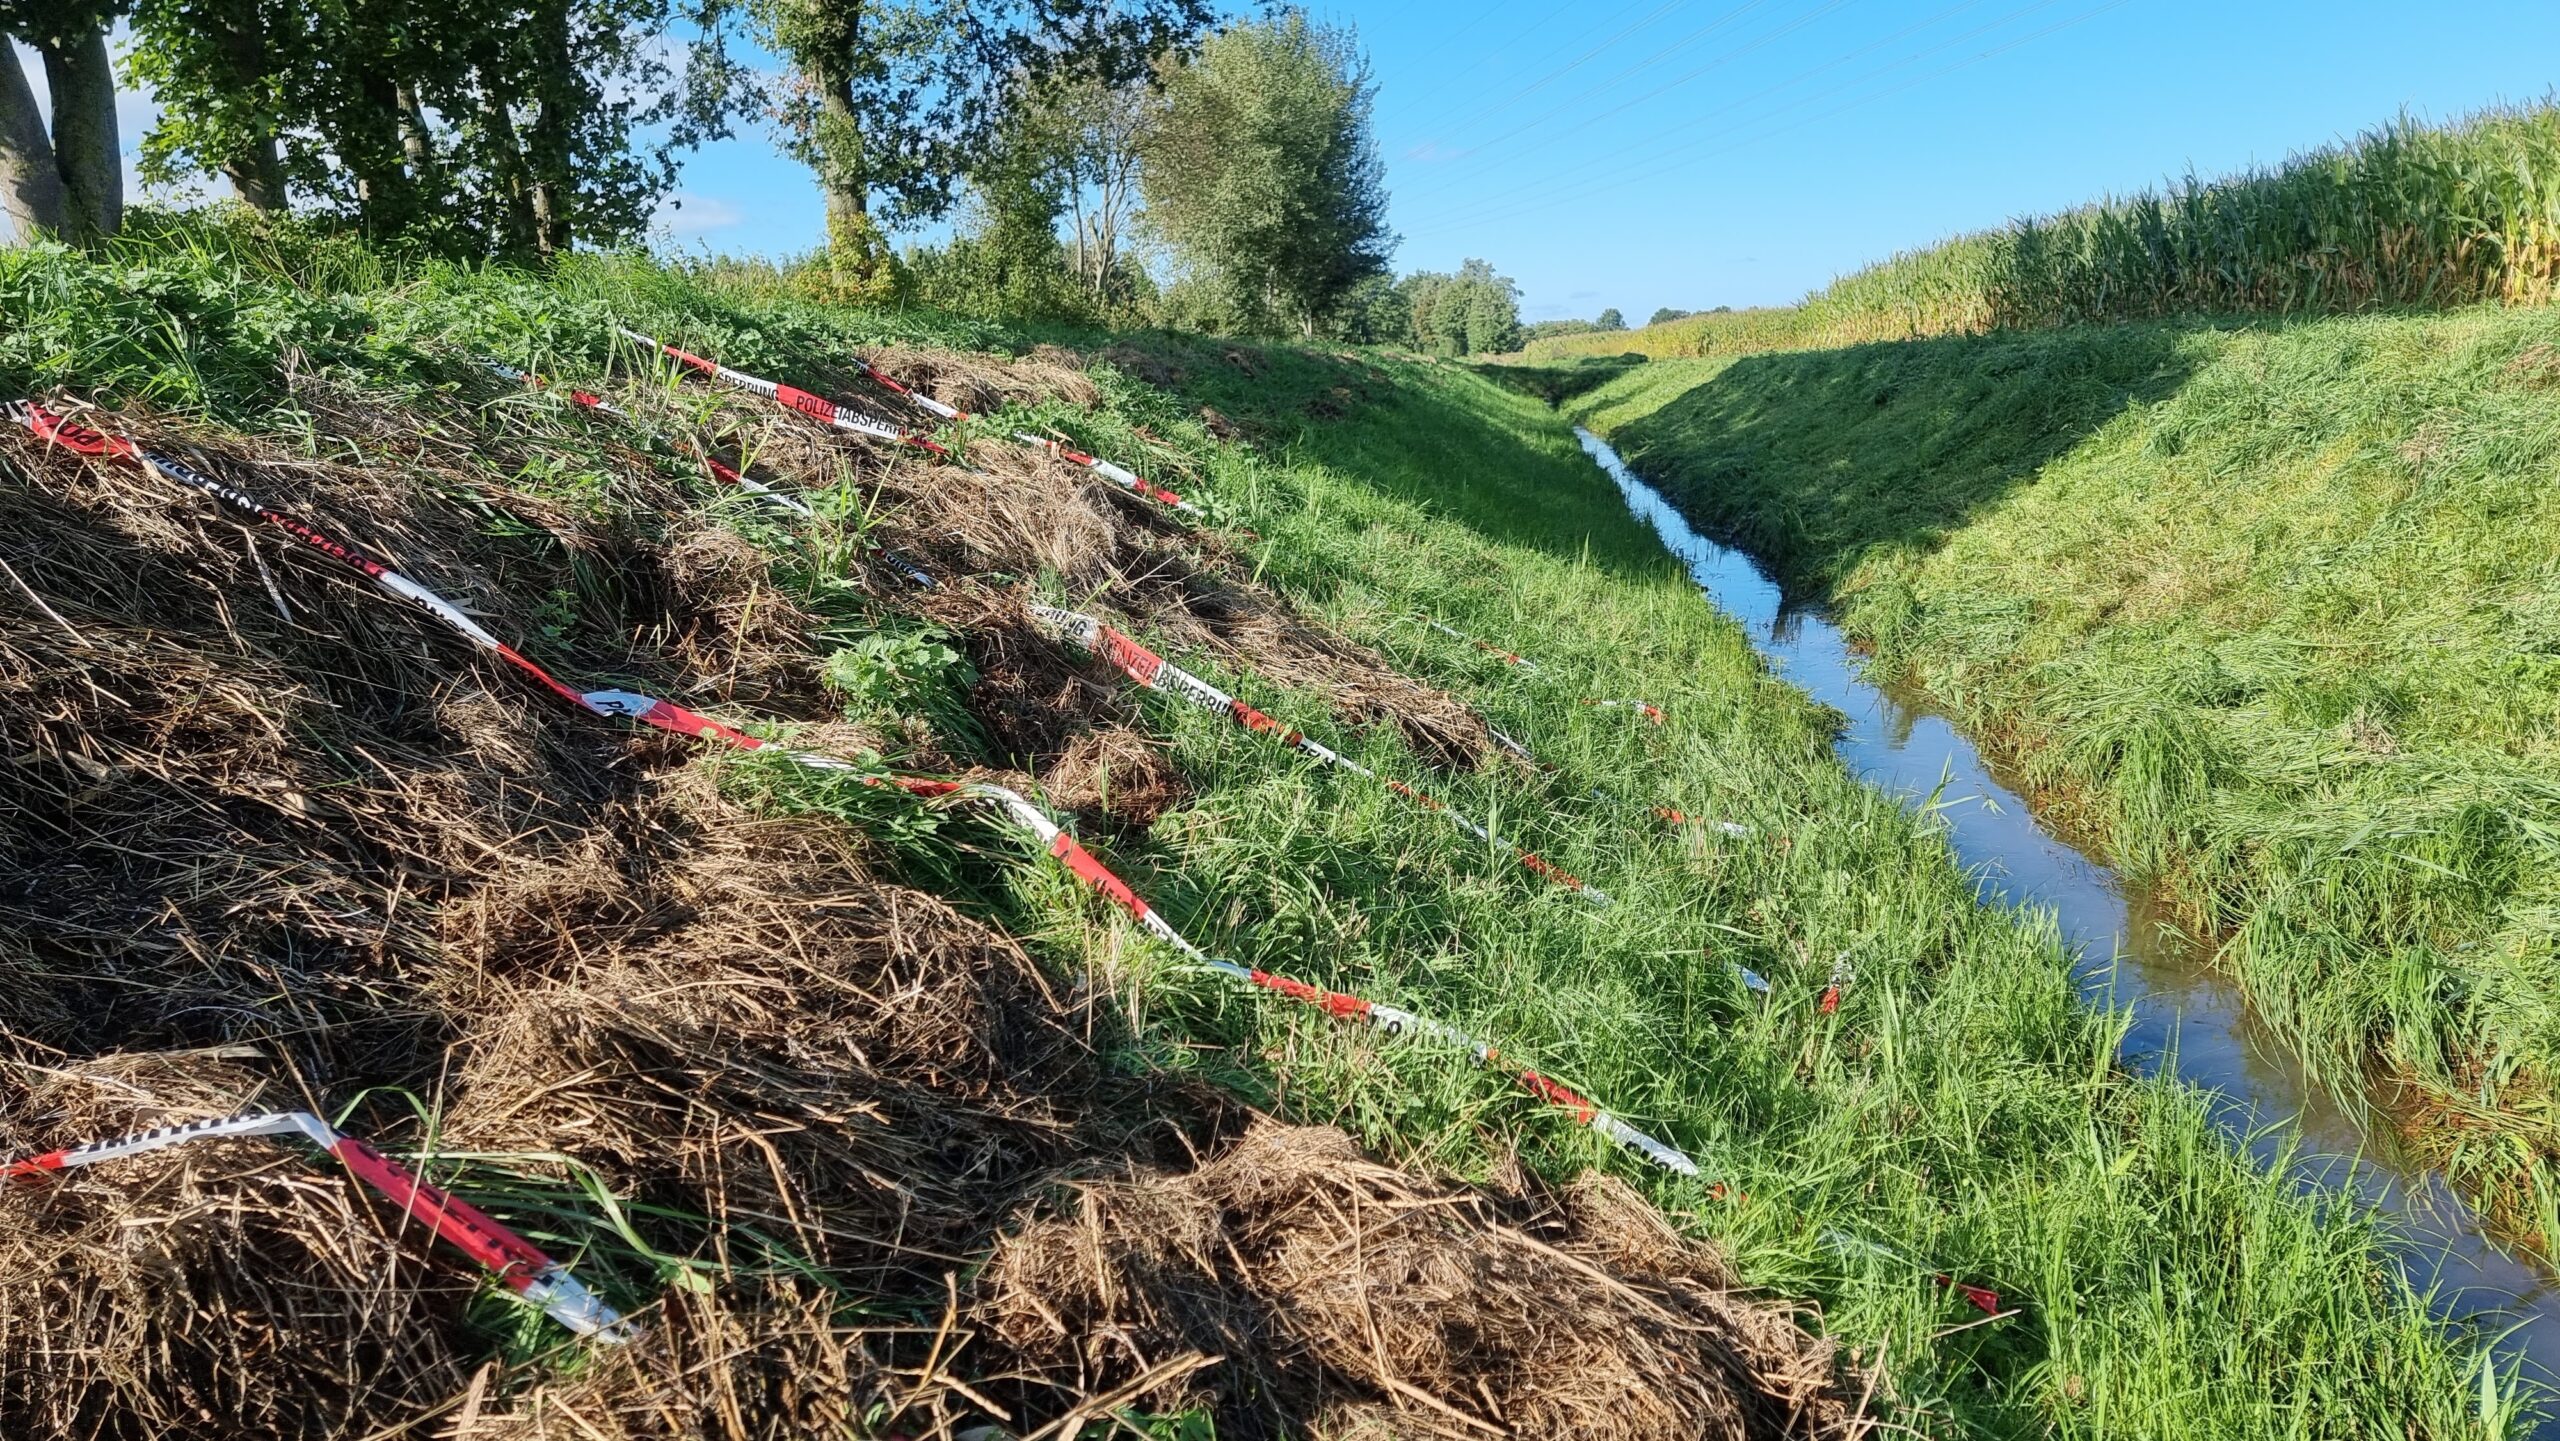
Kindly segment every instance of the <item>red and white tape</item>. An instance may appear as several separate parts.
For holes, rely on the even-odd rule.
[[[619,334],[704,375],[763,396],[777,403],[840,430],[887,440],[921,449],[947,460],[959,460],[950,449],[927,437],[905,430],[804,390],[737,371],[628,328],[616,327]]]
[[[1881,1243],[1834,1229],[1822,1231],[1819,1238],[1824,1245],[1841,1254],[1862,1253],[1881,1257],[1930,1278],[1940,1288],[1954,1292],[1986,1315],[1996,1317],[2004,1315],[2001,1298],[1997,1290],[1958,1281],[1948,1273],[1936,1271]]]
[[[1037,620],[1103,658],[1139,685],[1178,697],[1199,708],[1229,716],[1245,729],[1274,737],[1305,754],[1378,783],[1427,810],[1437,813],[1480,840],[1512,851],[1523,867],[1568,889],[1593,904],[1604,907],[1613,903],[1606,893],[1530,851],[1512,844],[1432,797],[1398,781],[1385,778],[1279,722],[1201,678],[1163,659],[1136,639],[1088,614],[1035,604],[1030,609]]]
[[[1629,699],[1586,699],[1583,704],[1598,709],[1632,709],[1657,727],[1665,723],[1664,714],[1660,708],[1646,701]]]
[[[541,375],[496,361],[483,359],[480,363],[494,373],[528,387],[560,394],[578,407],[619,420],[662,448],[673,452],[676,448],[665,434],[645,424],[629,412],[588,391],[572,387],[554,387]],[[734,485],[802,518],[813,516],[812,508],[799,497],[779,490],[722,463],[697,446],[697,457],[707,473],[715,480]]]
[[[1542,667],[1514,652],[1504,649],[1455,629],[1440,621],[1425,617],[1425,623],[1431,628],[1451,637],[1464,641],[1479,650],[1498,657],[1510,665],[1531,671],[1540,671]]]
[[[852,413],[836,403],[797,388],[740,372],[637,332],[617,327],[625,338],[652,348],[694,369],[840,427],[927,448],[950,459],[952,453],[928,439],[898,430],[872,418],[846,419]],[[1137,495],[1186,513],[1198,514],[1197,508],[1177,494],[1115,464],[1070,447],[1058,440],[1017,430],[1012,438],[1102,475]],[[904,385],[863,361],[865,376],[946,422],[970,420],[969,414]]]
[[[532,388],[553,390],[581,408],[616,418],[669,453],[682,453],[665,433],[589,391],[573,388],[555,388],[541,375],[485,358],[479,362],[493,372]],[[813,518],[814,510],[803,500],[720,462],[697,443],[694,453],[713,479],[735,485],[800,518]],[[936,588],[938,583],[930,573],[896,551],[872,543],[869,548],[911,584],[922,589]]]
[[[1117,465],[1072,448],[1059,439],[1016,430],[1012,435],[1017,441],[1091,469],[1139,495],[1188,513],[1197,513],[1197,509],[1175,493]],[[857,360],[864,374],[872,381],[945,422],[963,422],[973,418],[968,413],[899,382],[865,360]]]
[[[1846,988],[1854,977],[1854,969],[1847,954],[1843,953],[1833,963],[1818,1004],[1819,1014],[1830,1015],[1836,1011]]]
[[[629,718],[669,732],[749,751],[766,750],[770,743],[675,703],[621,689],[579,692],[492,637],[451,604],[351,546],[337,542],[240,491],[119,437],[75,424],[42,405],[19,401],[6,411],[47,440],[86,455],[126,459],[281,528],[413,602],[569,703],[597,716]],[[1402,1011],[1210,957],[1172,927],[1132,889],[1031,802],[1008,788],[984,782],[872,773],[833,757],[786,749],[779,752],[805,768],[856,775],[864,784],[890,786],[922,799],[959,798],[990,807],[1033,836],[1078,879],[1128,912],[1147,930],[1191,959],[1251,985],[1319,1005],[1336,1017],[1364,1021],[1392,1035],[1413,1035],[1457,1044],[1486,1066],[1499,1060],[1499,1051],[1447,1026]],[[1624,1149],[1677,1174],[1695,1176],[1698,1167],[1685,1154],[1660,1142],[1536,1070],[1521,1070],[1513,1076],[1524,1087]]]
[[[618,1345],[632,1338],[635,1331],[615,1310],[575,1279],[563,1266],[483,1212],[420,1179],[363,1140],[343,1134],[318,1117],[304,1112],[250,1113],[143,1131],[115,1139],[91,1142],[0,1165],[0,1180],[34,1180],[72,1169],[205,1140],[299,1134],[340,1161],[355,1176],[434,1234],[470,1255],[509,1288],[575,1334]]]
[[[1053,437],[1042,437],[1029,432],[1018,431],[1013,434],[1017,441],[1040,449],[1053,456],[1096,472],[1138,495],[1188,514],[1199,514],[1198,509],[1175,492],[1157,485],[1120,466],[1076,449]]]

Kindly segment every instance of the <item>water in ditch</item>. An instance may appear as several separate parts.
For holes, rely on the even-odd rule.
[[[2161,914],[2154,900],[2046,829],[1962,732],[1918,695],[1869,683],[1840,632],[1819,615],[1785,605],[1780,589],[1747,556],[1704,538],[1598,436],[1576,428],[1582,444],[1716,607],[1736,620],[1779,676],[1847,717],[1835,752],[1862,779],[1916,803],[1934,794],[1952,846],[1987,898],[2053,912],[2088,994],[2131,1006],[2135,1019],[2123,1047],[2128,1064],[2151,1071],[2162,1067],[2219,1095],[2217,1121],[2264,1163],[2275,1164],[2293,1137],[2302,1143],[2292,1166],[2302,1185],[2350,1190],[2395,1217],[2408,1240],[2401,1257],[2416,1286],[2435,1287],[2442,1312],[2482,1318],[2493,1331],[2514,1328],[2503,1346],[2522,1355],[2538,1381],[2560,1383],[2560,1282],[2500,1247],[2437,1173],[2406,1163],[2385,1137],[2369,1134],[2305,1075],[2284,1046],[2257,1023],[2234,984]]]

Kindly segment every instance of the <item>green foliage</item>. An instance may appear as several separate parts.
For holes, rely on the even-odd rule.
[[[1623,316],[1620,311],[1613,307],[1604,309],[1593,321],[1594,330],[1602,332],[1622,332],[1627,329]]]
[[[1312,23],[1302,11],[1289,10],[1268,21],[1233,23],[1207,40],[1196,58],[1166,73],[1162,108],[1144,144],[1143,187],[1150,223],[1176,248],[1212,327],[1250,333],[1294,332],[1307,337],[1332,324],[1356,285],[1384,270],[1395,239],[1386,227],[1383,170],[1369,122],[1375,88],[1352,31]]]
[[[1647,327],[1661,325],[1674,320],[1685,318],[1695,312],[1667,307],[1661,307],[1656,310],[1647,321]]]
[[[1209,19],[1206,0],[1132,0],[1106,6],[1079,0],[704,0],[712,24],[742,18],[761,45],[787,60],[793,76],[770,100],[793,154],[811,166],[827,196],[832,240],[880,201],[891,224],[947,213],[977,159],[996,143],[1029,94],[1045,83],[1089,78],[1104,84],[1126,83],[1156,58],[1187,43]],[[842,258],[840,267],[869,283],[880,271],[868,252]]]
[[[1358,343],[1406,346],[1414,345],[1413,306],[1408,290],[1382,273],[1363,278],[1345,299],[1335,331],[1338,337]]]
[[[912,299],[957,314],[1035,322],[1094,323],[1109,314],[1115,297],[1125,314],[1152,288],[1141,270],[1112,261],[1090,280],[1079,274],[1057,232],[1071,192],[1096,161],[1082,152],[1093,136],[1085,122],[1060,108],[1031,104],[1012,117],[973,172],[970,224],[943,247],[911,249],[906,258]]]
[[[1399,284],[1410,306],[1410,343],[1428,352],[1451,356],[1505,352],[1519,348],[1518,289],[1510,279],[1496,274],[1488,262],[1469,258],[1455,275],[1417,271]]]
[[[2378,1067],[2473,1127],[2499,1126],[2525,1144],[2457,1149],[2458,1133],[2431,1132],[2416,1144],[2491,1187],[2501,1213],[2525,1225],[2559,1142],[2545,1103],[2560,1078],[2560,652],[2549,629],[2560,584],[2559,314],[2485,306],[2441,316],[2329,319],[2264,330],[2136,323],[1644,367],[1574,406],[1705,522],[1775,562],[1792,587],[1830,596],[1882,671],[1914,678],[1973,725],[2022,747],[2031,780],[2069,796],[2123,868],[2166,886],[2247,986],[2261,1016],[2346,1087]]]
[[[2560,107],[2547,104],[2489,112],[2454,126],[2428,127],[2403,118],[2344,145],[2306,153],[2273,168],[2093,205],[1894,257],[1836,281],[1795,308],[1694,316],[1639,332],[1632,342],[1651,356],[1698,358],[2068,323],[2192,314],[2348,312],[2387,307],[2450,307],[2491,299],[2518,304],[2546,302],[2560,283]],[[1560,339],[1544,343],[1534,358],[1602,353],[1598,341]]]
[[[381,238],[401,237],[445,255],[559,256],[575,245],[634,241],[673,180],[675,154],[723,130],[742,93],[716,36],[683,48],[670,40],[679,18],[699,19],[691,0],[388,0],[356,6],[311,6],[291,0],[138,0],[129,72],[155,89],[163,113],[142,147],[144,174],[163,180],[194,174],[224,174],[256,209],[327,213]],[[667,55],[690,55],[681,78]]]
[[[1524,343],[1552,337],[1593,333],[1597,329],[1591,321],[1571,318],[1562,318],[1535,322],[1524,326],[1522,333]]]
[[[826,683],[844,699],[849,719],[894,726],[905,716],[924,720],[940,734],[955,741],[976,743],[979,733],[965,706],[966,693],[978,677],[947,634],[932,627],[905,627],[893,623],[862,636],[831,654],[823,667]]]

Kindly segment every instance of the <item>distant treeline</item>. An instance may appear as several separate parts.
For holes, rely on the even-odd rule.
[[[2545,103],[2433,128],[2404,118],[2345,144],[2306,153],[2275,167],[2106,202],[1905,253],[1840,279],[1795,306],[1691,316],[1620,334],[1535,338],[1527,348],[1532,359],[1629,352],[1678,357],[1820,347],[1931,335],[2187,314],[2299,313],[2452,306],[2493,299],[2522,304],[2546,302],[2560,278],[2560,107]]]

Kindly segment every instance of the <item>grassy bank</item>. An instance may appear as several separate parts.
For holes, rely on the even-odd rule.
[[[2317,314],[2395,307],[2457,307],[2485,300],[2532,304],[2549,298],[2560,271],[2560,110],[2545,106],[2489,113],[2444,127],[2403,120],[2271,168],[2098,203],[1893,257],[1835,281],[1794,307],[1699,315],[1628,333],[1555,337],[1526,348],[1533,363],[1632,352],[1659,358],[1707,358],[2018,328],[2200,314]]]
[[[2560,433],[2549,400],[2560,375],[2560,322],[2549,311],[2483,308],[2442,316],[2336,319],[2250,328],[2150,323],[1641,367],[1570,404],[1705,524],[1770,559],[1793,589],[1827,599],[1885,672],[1909,676],[2023,758],[2028,776],[2093,825],[2120,866],[2166,887],[2222,949],[2262,1014],[2348,1091],[2373,1067],[2414,1082],[2432,1114],[2417,1142],[2458,1174],[2493,1183],[2503,1211],[2553,1239],[2553,1199],[2542,1162],[2560,1147],[2549,1100],[2560,1063],[2553,918],[2560,899],[2560,664],[2552,607],[2560,566]]]
[[[1828,753],[1829,718],[1768,675],[1620,505],[1558,416],[1459,367],[1155,336],[1011,336],[927,319],[828,311],[738,280],[715,287],[638,262],[583,260],[552,280],[435,271],[317,297],[211,250],[141,252],[111,267],[59,255],[0,254],[0,376],[9,386],[65,385],[204,425],[209,445],[258,443],[289,459],[439,467],[435,490],[463,487],[496,555],[481,568],[544,602],[503,613],[543,654],[686,689],[702,708],[847,739],[897,763],[1025,770],[1063,792],[1062,755],[1087,730],[1134,736],[1173,761],[1159,814],[1115,816],[1106,786],[1087,838],[1174,921],[1213,952],[1435,1015],[1487,1035],[1698,1156],[1694,1181],[1639,1172],[1500,1078],[1423,1047],[1381,1047],[1299,1008],[1253,1001],[1186,967],[1001,842],[778,768],[688,764],[690,753],[637,746],[679,775],[705,771],[748,813],[832,814],[865,838],[861,862],[903,887],[955,899],[971,922],[1027,939],[1039,977],[1097,1016],[1100,1077],[1066,1073],[1062,1086],[1201,1083],[1298,1118],[1342,1125],[1380,1155],[1499,1187],[1517,1167],[1560,1187],[1596,1166],[1636,1186],[1681,1234],[1714,1244],[1745,1286],[1808,1306],[1805,1320],[1881,1368],[1876,1414],[1934,1434],[2470,1437],[2509,1434],[2513,1389],[2473,1349],[2479,1337],[2428,1319],[2366,1217],[2313,1203],[2236,1156],[2193,1096],[2113,1067],[2118,1020],[2080,1007],[2049,929],[1983,908],[1927,821],[1851,781]],[[691,390],[633,383],[608,348],[609,320],[665,331],[741,367],[803,382],[845,376],[858,350],[926,341],[969,349],[1068,340],[1105,359],[1057,384],[992,398],[1194,493],[1232,527],[1223,540],[1133,519],[1056,468],[1008,471],[978,503],[1025,506],[1012,530],[973,525],[936,496],[964,483],[885,458],[811,449]],[[851,485],[814,538],[694,497],[685,527],[708,526],[735,578],[719,611],[668,618],[650,609],[671,574],[602,564],[584,526],[654,532],[671,473],[633,464],[627,437],[474,388],[472,351],[562,372],[668,423],[729,427],[810,486]],[[273,1006],[245,979],[211,1028],[201,1008],[118,1010],[115,1028],[83,1024],[92,979],[64,959],[95,940],[39,948],[11,1027],[40,1040],[25,1063],[94,1064],[102,1052],[267,1044],[341,1090],[401,1086],[436,1095],[445,1045],[488,1048],[422,1024],[452,998],[331,996],[325,1024]],[[647,1249],[606,1247],[597,1261],[627,1302],[670,1288],[652,1253],[722,1287],[767,1248],[709,1209],[684,1212],[627,1154],[594,1193],[558,1184],[539,1143],[581,1155],[611,1108],[562,1113],[553,1089],[593,1085],[572,1052],[562,1071],[467,1066],[457,1125],[592,1228],[612,1196]],[[1109,675],[1018,624],[1025,589],[1108,612],[1257,703],[1385,774],[1439,793],[1617,897],[1596,910],[1376,788],[1306,763],[1205,713],[1120,694]],[[992,1142],[840,1157],[798,1192],[819,1215],[903,1180],[891,1159],[969,1172],[1004,1152]],[[1209,622],[1303,614],[1367,647],[1387,669],[1271,673],[1278,652]],[[1419,752],[1399,707],[1450,693],[1528,744],[1550,769],[1519,768],[1465,747]],[[847,582],[862,531],[976,576],[939,598]],[[818,1291],[820,1312],[884,1313],[906,1328],[907,1362],[944,1315],[940,1290]],[[770,1068],[849,1022],[794,997],[754,1055]],[[1240,1364],[1142,1394],[1231,1417],[1254,1374]],[[953,1269],[955,1314],[1007,1267],[982,1274],[993,1235],[934,1238]],[[569,909],[554,950],[610,942],[630,912]],[[1532,655],[1541,668],[1512,668],[1414,622],[1422,613]],[[1999,1290],[2007,1313],[1991,1321],[1932,1280],[1937,1274]],[[1589,698],[1642,697],[1666,708],[1659,728]],[[256,615],[263,588],[236,568],[230,613]],[[1363,1272],[1381,1305],[1425,1277]],[[1815,1000],[1845,957],[1855,971],[1835,1012]],[[1140,1373],[1118,1350],[1091,1353],[1104,1382]],[[536,702],[467,690],[448,703],[525,710]],[[1665,827],[1655,805],[1737,824]],[[343,686],[342,706],[424,676]],[[818,1102],[789,1113],[815,1138],[828,1130]],[[1565,1310],[1544,1335],[1562,1347],[1582,1313]],[[1061,1175],[1092,1175],[1095,1155],[1068,1156]]]

